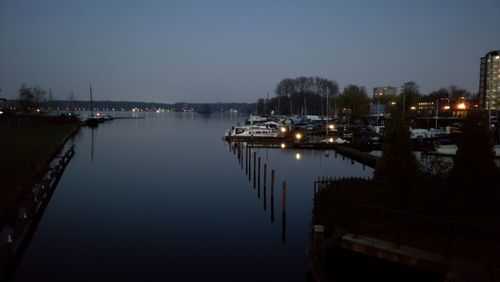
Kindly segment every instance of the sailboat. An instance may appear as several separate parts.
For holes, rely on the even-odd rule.
[[[89,81],[90,95],[90,107],[91,113],[90,117],[85,120],[85,124],[90,127],[97,127],[99,123],[98,119],[94,116],[93,112],[94,108],[93,102],[92,91],[92,87],[90,82]]]

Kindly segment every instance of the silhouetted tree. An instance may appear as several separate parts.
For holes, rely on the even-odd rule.
[[[413,106],[415,110],[421,97],[418,84],[412,81],[403,84],[401,88],[401,94],[398,96],[396,101],[397,105],[394,109],[403,113],[403,119],[407,119],[416,114],[416,111],[411,109]]]
[[[211,107],[210,104],[206,103],[199,105],[199,108],[197,112],[201,114],[211,114],[213,112]]]
[[[45,101],[45,99],[46,91],[44,90],[39,86],[31,87],[27,87],[26,84],[22,84],[19,90],[18,89],[19,95],[19,103],[22,110],[27,111],[34,110],[39,107],[41,102]]]
[[[457,141],[457,153],[454,161],[454,165],[449,174],[449,193],[459,198],[465,199],[472,204],[481,205],[481,202],[487,201],[493,195],[499,195],[498,180],[498,169],[495,164],[494,157],[492,133],[489,126],[487,114],[481,111],[470,111],[464,121],[462,132]]]
[[[271,108],[275,109],[278,114],[298,114],[302,113],[313,114],[324,114],[326,111],[326,96],[328,92],[331,98],[338,94],[338,86],[336,82],[318,77],[300,77],[293,79],[284,79],[279,82],[275,89],[276,97],[275,101],[272,100],[270,104]]]
[[[471,93],[465,89],[456,87],[458,86],[451,86],[448,88],[440,88],[439,90],[431,92],[429,95],[424,96],[420,97],[424,100],[429,101],[444,100],[448,99],[449,102],[458,101],[456,100],[464,99],[469,100],[467,99],[471,98]]]
[[[348,85],[344,90],[337,100],[338,105],[336,106],[342,108],[346,108],[348,113],[350,113],[354,118],[363,116],[369,114],[369,106],[370,100],[364,87],[362,87],[355,85]]]
[[[374,171],[374,179],[382,184],[382,189],[386,190],[393,201],[394,205],[399,208],[408,204],[409,199],[415,187],[420,171],[420,166],[413,153],[413,145],[411,140],[408,122],[402,118],[402,112],[396,112],[392,117],[392,119],[387,122],[384,135],[384,143],[382,149],[382,155],[378,162]]]

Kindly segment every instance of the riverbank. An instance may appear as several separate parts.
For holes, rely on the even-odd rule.
[[[12,126],[4,126],[0,127],[0,134],[2,137],[0,140],[0,170],[3,176],[0,192],[0,226],[3,226],[11,217],[15,217],[17,203],[21,201],[29,190],[30,183],[44,175],[47,169],[49,164],[67,140],[77,129],[76,124],[44,124],[34,126],[26,125],[20,126],[16,125]]]

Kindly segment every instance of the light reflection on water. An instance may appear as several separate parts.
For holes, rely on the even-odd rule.
[[[308,246],[308,229],[312,207],[313,181],[321,176],[330,177],[353,176],[372,177],[372,170],[328,151],[280,149],[252,149],[268,169],[267,189],[270,189],[270,171],[275,169],[275,221],[271,223],[270,190],[266,191],[266,210],[264,206],[263,190],[260,198],[230,146],[222,140],[223,131],[238,122],[243,123],[245,117],[218,113],[206,117],[191,113],[149,113],[145,119],[124,119],[101,124],[94,131],[84,127],[74,139],[76,154],[68,166],[18,269],[15,281],[64,280],[124,280],[243,281],[304,281],[307,268],[304,252]],[[282,242],[281,196],[283,180],[287,182],[286,244]]]

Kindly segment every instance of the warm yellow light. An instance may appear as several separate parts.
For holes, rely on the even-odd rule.
[[[461,103],[457,105],[457,109],[461,109],[462,110],[466,109],[466,107],[465,103]]]
[[[283,150],[286,146],[285,143],[281,143],[281,147]]]
[[[397,103],[393,101],[392,103],[391,101],[391,105],[395,105]]]
[[[450,108],[451,107],[447,105],[447,106],[442,107],[446,110],[449,110]]]
[[[282,133],[285,133],[286,132],[286,128],[285,127],[281,127],[281,129],[280,129]]]
[[[334,129],[335,128],[333,124],[330,124],[329,127],[330,129]]]
[[[295,137],[296,137],[297,140],[299,140],[303,137],[302,136],[300,133],[297,133]]]
[[[412,110],[416,110],[416,107],[415,106],[411,106],[410,109]]]
[[[295,156],[296,159],[299,160],[301,159],[301,154],[299,153],[298,152]]]
[[[334,142],[333,138],[329,138],[329,142],[332,143]]]

